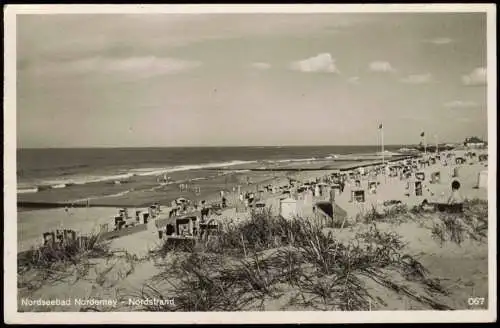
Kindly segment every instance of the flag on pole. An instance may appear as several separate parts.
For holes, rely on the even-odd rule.
[[[385,164],[384,151],[384,143],[383,128],[383,124],[381,123],[380,122],[378,128],[380,132],[381,150],[382,159],[382,163]]]

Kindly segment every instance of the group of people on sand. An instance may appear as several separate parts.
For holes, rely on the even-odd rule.
[[[172,201],[171,204],[169,212],[169,217],[173,217],[181,214],[189,212],[193,208],[193,204],[191,200],[189,199],[182,198],[178,198],[178,199]]]
[[[241,193],[239,194],[239,198],[240,202],[244,203],[246,209],[247,208],[248,208],[254,204],[254,202],[256,199],[255,193],[247,191],[248,192]]]
[[[328,175],[320,178],[316,178],[315,182],[309,183],[305,191],[312,192],[313,197],[323,196],[323,189],[318,186],[323,182],[327,185],[330,193],[329,200],[335,202],[336,190],[331,187],[335,185],[340,186],[339,191],[342,193],[347,182],[353,187],[360,187],[360,181],[362,177],[370,176],[374,177],[385,172],[386,176],[393,176],[388,164],[355,169],[337,174]],[[396,166],[398,167],[397,176],[402,180],[408,179],[414,175],[418,175],[420,170],[434,163],[439,163],[439,158],[451,158],[443,155],[439,155],[431,157],[426,157],[419,159],[409,159],[400,161]],[[461,185],[457,178],[451,182],[451,188],[449,196],[445,202],[452,207],[463,204],[464,199],[460,191]],[[373,193],[376,193],[376,182],[367,188]],[[474,158],[470,154],[468,158]]]
[[[409,178],[413,174],[417,175],[418,170],[423,168],[432,164],[439,163],[444,166],[448,166],[449,161],[456,155],[452,153],[448,153],[446,154],[437,154],[423,159],[407,161],[405,162],[401,171],[400,179],[405,179]],[[453,179],[450,186],[450,193],[448,198],[442,199],[442,205],[446,204],[452,207],[457,207],[454,205],[462,205],[464,201],[464,198],[460,192],[461,184],[457,179]],[[430,202],[425,198],[422,204],[424,205]],[[475,156],[468,156],[472,159]]]
[[[298,194],[306,192],[311,193],[313,197],[325,197],[334,203],[337,193],[343,193],[347,184],[356,188],[358,182],[364,177],[369,177],[374,178],[380,174],[383,174],[389,177],[394,176],[390,166],[398,167],[395,176],[402,180],[405,180],[414,175],[420,170],[427,166],[442,162],[439,160],[451,158],[445,154],[437,154],[430,157],[407,159],[396,162],[391,165],[387,163],[380,165],[368,166],[346,171],[333,173],[320,177],[314,179],[304,183],[294,179],[289,179],[289,184],[285,186],[267,185],[262,188],[261,194],[265,191],[275,193],[278,188],[283,194],[288,193],[291,197],[291,193]],[[196,204],[192,203],[189,199],[182,203],[172,203],[172,208],[170,213],[170,217],[180,214],[185,213],[190,210],[201,210],[201,221],[205,220],[210,214],[214,207],[203,200]],[[255,192],[251,191],[239,192],[233,187],[233,192],[238,195],[239,202],[244,204],[245,208],[252,207],[255,203],[262,195],[258,197]],[[450,195],[448,199],[448,204],[460,204],[464,202],[460,192],[461,183],[456,179],[452,181]],[[227,208],[228,204],[225,190],[220,190],[220,196],[221,204],[218,208]],[[373,193],[375,193],[377,186],[374,184],[368,186],[369,191],[374,188]]]

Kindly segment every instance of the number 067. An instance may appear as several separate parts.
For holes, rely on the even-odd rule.
[[[471,305],[483,305],[485,300],[483,297],[470,297],[472,298],[468,298],[468,304]]]

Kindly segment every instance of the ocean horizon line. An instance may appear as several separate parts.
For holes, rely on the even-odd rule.
[[[294,148],[317,147],[380,147],[380,144],[359,144],[357,145],[260,145],[228,146],[219,145],[211,146],[148,146],[126,147],[107,147],[109,146],[101,147],[97,146],[91,147],[21,147],[15,149],[17,150],[43,150],[52,149],[56,150],[81,149],[168,149],[191,148]],[[384,147],[418,147],[420,144],[385,144]],[[441,142],[440,145],[447,144],[451,142]],[[432,146],[433,144],[429,142],[428,146]]]

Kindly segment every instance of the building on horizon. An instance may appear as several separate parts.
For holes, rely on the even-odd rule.
[[[487,142],[486,142],[479,138],[474,136],[470,137],[467,137],[464,141],[464,146],[468,148],[484,148],[487,146]]]

